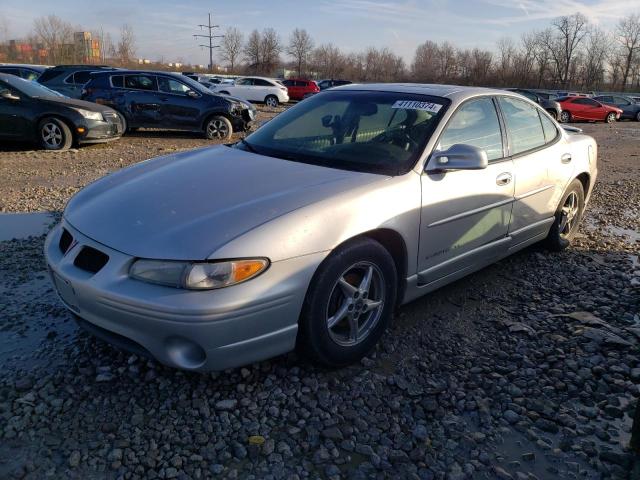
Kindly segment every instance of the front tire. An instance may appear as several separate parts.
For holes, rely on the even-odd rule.
[[[274,108],[278,107],[279,103],[279,101],[277,97],[273,95],[268,95],[265,99],[265,104],[269,107]]]
[[[208,139],[213,140],[226,140],[230,139],[233,133],[233,128],[231,123],[226,117],[222,116],[214,116],[207,120],[205,127],[205,134]]]
[[[68,150],[71,146],[73,142],[73,136],[71,130],[65,122],[57,118],[49,117],[42,120],[39,124],[38,129],[40,142],[43,148],[47,150],[59,151]]]
[[[560,122],[565,123],[567,123],[571,121],[571,116],[570,112],[566,111],[561,111],[560,116]]]
[[[397,274],[394,262],[387,250],[374,240],[362,238],[348,243],[332,253],[319,267],[312,280],[303,305],[298,336],[298,349],[315,362],[328,367],[340,367],[356,362],[366,355],[379,340],[390,322],[396,301],[397,289]]]
[[[612,112],[608,114],[607,115],[605,118],[605,122],[608,123],[612,123],[616,122],[616,114]]]
[[[635,120],[639,122],[640,122],[640,111],[638,111],[635,117]]]
[[[574,179],[565,192],[560,202],[555,215],[555,220],[545,241],[546,247],[553,251],[560,251],[567,248],[577,233],[582,216],[584,212],[584,206],[585,194],[583,186],[579,179]]]

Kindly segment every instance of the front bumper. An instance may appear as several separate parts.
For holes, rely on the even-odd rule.
[[[84,120],[84,124],[78,126],[84,128],[84,132],[80,133],[76,130],[77,139],[80,144],[105,142],[118,139],[123,133],[123,126],[118,116],[116,115],[110,115],[103,113],[105,121],[91,120]]]
[[[128,348],[137,352],[141,349],[165,365],[182,369],[198,371],[218,370],[243,365],[291,351],[295,346],[298,319],[309,281],[325,254],[315,254],[272,263],[269,269],[258,277],[245,283],[219,290],[203,291],[190,291],[154,285],[131,279],[127,273],[135,258],[94,241],[81,233],[64,220],[49,233],[45,245],[45,255],[55,288],[64,304],[76,315],[95,328],[93,333],[119,346],[127,348],[119,339],[124,339],[137,348]],[[105,264],[95,271],[98,266],[89,261],[79,261],[80,253],[94,249],[109,257]],[[71,246],[64,253],[61,247],[61,237],[65,229],[72,238]]]

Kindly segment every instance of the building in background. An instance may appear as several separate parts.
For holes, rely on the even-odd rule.
[[[91,64],[100,63],[101,57],[101,47],[98,39],[92,39],[91,32],[74,32],[74,42],[73,46],[75,61],[84,64]]]

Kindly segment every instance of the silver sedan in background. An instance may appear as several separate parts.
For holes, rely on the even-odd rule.
[[[210,147],[149,160],[112,174],[81,190],[68,204],[61,223],[47,236],[45,255],[59,296],[84,328],[114,344],[150,355],[169,366],[198,371],[233,367],[281,354],[297,347],[316,362],[334,367],[358,361],[379,341],[397,307],[538,241],[555,250],[566,248],[575,235],[597,175],[596,142],[576,129],[565,131],[542,108],[519,95],[499,90],[435,85],[383,84],[346,86],[326,91],[296,105],[235,145]]]

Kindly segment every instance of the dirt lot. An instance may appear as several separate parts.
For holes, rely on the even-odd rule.
[[[627,478],[632,460],[627,450],[633,406],[640,393],[639,238],[640,222],[640,123],[580,125],[600,143],[600,177],[578,239],[569,250],[555,255],[535,246],[398,310],[394,324],[376,351],[359,365],[336,371],[319,370],[292,354],[236,370],[205,375],[186,374],[119,351],[80,332],[51,289],[42,255],[43,235],[0,242],[0,478],[279,478],[552,479]],[[73,192],[106,173],[153,156],[210,144],[194,135],[141,132],[114,143],[63,153],[24,151],[24,146],[0,147],[0,207],[6,212],[60,211]],[[250,445],[249,436],[258,436],[259,445]],[[262,119],[274,113],[262,111]]]

